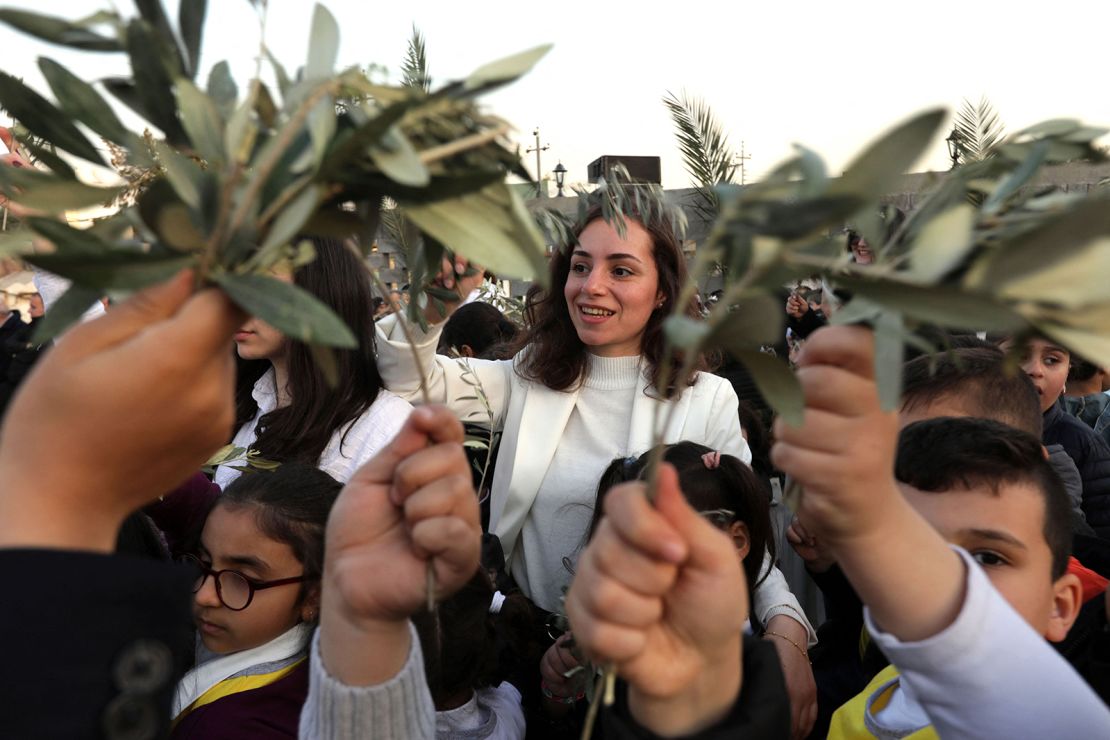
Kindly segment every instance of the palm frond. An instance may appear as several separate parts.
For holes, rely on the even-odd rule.
[[[960,163],[964,164],[983,160],[993,155],[993,149],[1002,140],[1005,129],[997,111],[987,97],[983,95],[977,105],[965,98],[956,116],[954,123],[954,131],[957,136],[957,141]]]
[[[404,60],[401,67],[402,79],[402,84],[408,87],[423,89],[427,93],[430,89],[430,78],[428,74],[425,40],[423,35],[414,24]]]
[[[733,161],[733,151],[729,144],[727,135],[709,105],[702,99],[688,95],[684,90],[679,97],[668,91],[662,100],[670,114],[675,127],[675,133],[686,170],[698,189],[700,202],[693,206],[704,217],[711,220],[719,209],[719,203],[714,187],[720,184],[733,183],[736,166]]]

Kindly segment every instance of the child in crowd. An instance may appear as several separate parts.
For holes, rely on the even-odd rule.
[[[690,506],[731,538],[745,573],[749,602],[754,598],[754,590],[766,576],[769,564],[775,560],[775,545],[771,526],[768,496],[753,470],[731,455],[723,455],[705,446],[690,441],[666,446],[662,459],[677,470],[680,486]],[[583,671],[567,677],[580,662],[570,647],[571,634],[567,633],[546,651],[541,664],[541,690],[546,700],[545,709],[555,716],[563,714],[577,701],[583,698],[588,677]],[[618,484],[641,479],[653,452],[649,452],[637,458],[621,458],[614,460],[602,474],[587,540],[592,538],[601,520],[606,495]],[[773,632],[765,632],[753,614],[749,620],[753,632],[784,640],[788,638]],[[806,654],[805,646],[791,642],[794,648]]]
[[[1065,411],[1086,423],[1110,445],[1110,396],[1107,392],[1110,388],[1110,372],[1084,359],[1073,356],[1069,372],[1064,396],[1062,400]]]
[[[513,643],[513,624],[526,624],[529,606],[523,596],[516,594],[507,597],[494,590],[488,574],[480,568],[467,584],[452,597],[439,605],[436,613],[423,612],[413,616],[423,649],[427,680],[436,709],[436,740],[463,738],[470,740],[522,740],[525,735],[525,720],[519,689],[500,677],[499,652],[504,643]]]
[[[1075,463],[1081,475],[1083,487],[1082,506],[1088,524],[1102,537],[1110,537],[1110,448],[1091,428],[1064,412],[1059,400],[1065,389],[1071,358],[1069,351],[1057,343],[1042,337],[1032,337],[1020,349],[1022,370],[1029,376],[1037,390],[1043,415],[1043,440],[1046,445],[1060,444]],[[1015,349],[1015,338],[1001,336],[998,343],[1004,351]]]
[[[272,472],[262,471],[237,478],[217,500],[209,513],[193,553],[182,558],[198,570],[194,586],[194,616],[197,629],[197,664],[179,683],[174,702],[174,740],[189,738],[296,737],[301,708],[307,695],[309,671],[306,658],[309,639],[318,618],[325,528],[330,510],[340,492],[340,484],[324,472],[305,464],[285,463]]]
[[[1027,375],[1006,370],[1004,353],[984,341],[930,356],[920,356],[906,363],[903,370],[903,391],[899,419],[899,426],[944,416],[990,419],[1040,437],[1042,416],[1035,388]],[[860,600],[825,547],[796,520],[786,535],[806,563],[807,570],[822,591],[828,617],[819,630],[819,646],[812,652],[819,697],[819,714],[814,736],[823,737],[834,710],[860,692],[889,662],[871,641],[864,628]],[[1080,509],[1081,486],[1077,469],[1060,447],[1050,451],[1049,462],[1059,476],[1062,470],[1073,483],[1065,487],[1071,504],[1071,526],[1075,533],[1090,533]]]
[[[797,428],[778,423],[774,461],[805,487],[798,514],[808,529],[822,538],[866,606],[868,630],[901,673],[887,677],[857,714],[834,726],[834,733],[857,726],[880,736],[907,736],[931,725],[939,735],[967,738],[1101,736],[1110,731],[1110,711],[1042,637],[1062,639],[1074,618],[1080,589],[1072,576],[1063,574],[1069,535],[1064,495],[1035,438],[1002,425],[982,420],[938,419],[907,428],[893,476],[898,418],[880,407],[873,369],[874,342],[869,330],[859,327],[837,327],[814,334],[803,353],[799,376],[807,406],[805,422]]]
[[[296,461],[315,465],[343,483],[395,435],[411,411],[412,406],[384,388],[375,359],[375,329],[369,309],[372,297],[365,265],[347,246],[334,238],[310,237],[317,258],[285,277],[323,302],[349,327],[358,344],[354,349],[335,349],[331,355],[335,378],[328,379],[311,346],[291,339],[260,319],[250,318],[234,336],[239,362],[236,402],[236,431],[232,444],[256,452],[260,458],[276,462]],[[241,473],[235,465],[220,465],[213,480],[224,488]]]

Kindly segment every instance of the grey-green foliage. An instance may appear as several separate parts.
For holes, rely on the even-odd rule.
[[[506,276],[544,279],[544,244],[518,196],[504,184],[507,173],[523,171],[516,152],[505,142],[506,123],[477,104],[481,95],[518,79],[546,52],[546,46],[482,66],[468,78],[429,90],[422,38],[415,32],[410,48],[412,84],[382,85],[358,69],[335,70],[340,25],[322,5],[314,9],[306,64],[292,74],[264,48],[260,51],[273,68],[277,91],[257,79],[239,91],[225,62],[215,64],[203,90],[194,80],[207,4],[183,1],[176,24],[166,14],[159,0],[137,0],[139,17],[129,18],[111,10],[75,22],[20,10],[0,9],[0,20],[48,42],[90,51],[128,55],[132,75],[92,82],[48,59],[40,60],[54,100],[7,75],[0,75],[0,103],[45,144],[98,164],[104,159],[77,123],[125,148],[129,165],[157,175],[119,219],[134,227],[134,238],[124,239],[118,230],[100,239],[67,227],[63,217],[52,215],[28,220],[26,226],[58,247],[52,255],[25,255],[28,260],[73,279],[78,288],[117,294],[140,288],[185,266],[195,269],[199,283],[217,285],[245,309],[282,328],[289,336],[316,345],[349,346],[353,339],[327,308],[299,288],[259,278],[280,263],[293,264],[305,253],[295,242],[298,234],[332,235],[368,251],[376,234],[384,200],[404,206],[418,230],[433,238],[412,240],[412,251],[427,242],[465,255]],[[0,192],[56,214],[65,208],[111,201],[119,188],[94,188],[78,181],[72,168],[57,166],[52,171],[0,168]],[[152,147],[122,125],[101,93],[103,89],[134,110],[163,135]],[[71,315],[52,317],[51,331],[59,331],[79,314],[76,300],[67,302]]]
[[[901,347],[915,329],[925,325],[968,330],[1000,329],[1018,333],[1041,332],[1101,363],[1110,363],[1110,285],[1103,278],[1110,267],[1110,202],[1102,189],[1083,194],[1040,191],[1028,186],[1042,165],[1099,156],[1092,142],[1108,130],[1084,126],[1074,121],[1052,121],[1025,129],[994,147],[994,156],[956,168],[937,183],[909,217],[888,235],[876,229],[877,263],[866,268],[849,263],[838,234],[843,224],[874,221],[883,194],[935,140],[944,112],[928,111],[904,122],[868,146],[838,179],[828,179],[815,154],[802,149],[761,182],[743,189],[721,188],[721,215],[705,243],[700,245],[692,270],[695,281],[715,270],[724,270],[725,294],[705,325],[678,316],[668,319],[667,338],[690,357],[698,350],[724,348],[745,362],[764,395],[789,420],[798,420],[802,409],[797,385],[785,363],[754,355],[769,330],[782,331],[783,308],[773,297],[785,285],[815,274],[854,297],[838,314],[838,321],[868,322],[877,333],[877,376],[885,404],[893,406],[899,396]]]

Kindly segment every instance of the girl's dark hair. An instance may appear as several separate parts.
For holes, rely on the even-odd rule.
[[[411,616],[422,643],[427,681],[437,710],[466,690],[477,690],[501,683],[500,658],[506,650],[519,655],[521,636],[531,631],[531,617],[529,603],[521,593],[506,597],[497,615],[489,614],[495,588],[484,568],[479,568],[467,584],[437,607],[438,615],[422,611]]]
[[[554,390],[563,391],[576,387],[582,380],[586,369],[588,350],[580,339],[570,317],[564,293],[572,258],[573,244],[553,252],[549,263],[550,289],[539,291],[529,303],[526,314],[528,327],[517,343],[517,351],[528,348],[516,365],[516,372],[524,379],[540,383]],[[658,274],[659,290],[664,296],[662,306],[653,310],[644,329],[641,353],[648,363],[651,386],[658,387],[664,350],[663,323],[688,279],[686,263],[680,244],[670,223],[660,218],[644,220],[636,213],[628,213],[625,218],[640,224],[652,239],[654,260]],[[581,229],[574,234],[576,239],[588,226],[602,218],[601,206],[596,206],[588,212]],[[695,295],[687,305],[680,307],[676,312],[697,320],[701,319]],[[704,356],[699,359],[695,371],[709,369],[708,359]],[[677,385],[678,378],[668,378],[667,387]],[[681,380],[687,385],[694,383],[691,377]],[[682,364],[679,358],[672,366],[677,368]]]
[[[213,503],[212,510],[219,506],[238,507],[253,507],[258,528],[270,538],[288,545],[297,559],[302,564],[306,580],[301,591],[301,599],[305,597],[311,588],[317,587],[323,571],[326,521],[343,485],[328,474],[310,465],[292,462],[283,464],[273,470],[245,473],[233,481]]]
[[[487,303],[477,301],[462,306],[455,311],[445,324],[440,342],[440,349],[453,348],[459,350],[465,345],[470,347],[475,357],[486,358],[486,353],[495,346],[513,341],[518,333],[518,327],[495,307]]]
[[[358,340],[357,350],[333,349],[339,382],[330,386],[314,360],[309,345],[296,341],[288,342],[289,405],[267,413],[258,422],[256,440],[252,446],[262,458],[279,462],[298,461],[315,465],[334,434],[363,414],[376,399],[383,386],[375,361],[375,327],[372,314],[372,298],[368,275],[359,258],[339,240],[320,237],[304,237],[312,241],[317,257],[294,273],[294,282],[329,306],[350,329]],[[269,361],[241,361],[236,400],[237,428],[253,418],[259,409],[252,395],[253,385],[270,366]]]
[[[682,490],[690,506],[701,513],[722,509],[735,513],[728,523],[741,522],[747,526],[750,546],[748,555],[743,561],[750,596],[768,574],[762,572],[763,552],[768,552],[773,563],[776,557],[768,497],[756,474],[736,457],[722,453],[718,467],[709,469],[701,458],[714,450],[701,444],[685,441],[665,447],[663,460],[675,467]],[[650,451],[637,458],[618,458],[607,467],[601,477],[588,537],[592,536],[600,521],[604,497],[611,488],[621,483],[640,478],[651,456]]]

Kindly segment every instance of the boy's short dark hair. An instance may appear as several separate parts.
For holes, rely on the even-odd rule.
[[[999,421],[1040,438],[1042,433],[1043,417],[1035,387],[1025,373],[1007,370],[1004,353],[994,347],[965,347],[916,358],[905,364],[903,374],[902,410],[910,411],[931,405],[943,399],[958,397],[971,416]]]
[[[1076,355],[1072,353],[1068,377],[1066,380],[1076,382],[1085,382],[1091,380],[1100,369],[1098,365]]]
[[[1052,555],[1052,579],[1058,579],[1066,570],[1072,546],[1072,531],[1068,496],[1060,479],[1045,458],[1040,439],[1012,426],[988,419],[965,417],[940,417],[911,424],[901,431],[894,473],[900,482],[925,492],[944,492],[957,488],[969,488],[976,484],[985,484],[996,490],[1002,483],[1029,483],[1044,496],[1045,510],[1043,533]]]

